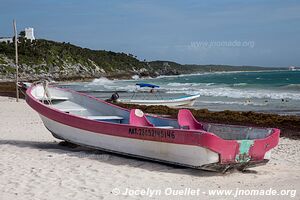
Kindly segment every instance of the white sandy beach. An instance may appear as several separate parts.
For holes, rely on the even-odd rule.
[[[17,104],[14,99],[0,96],[0,199],[6,200],[13,199],[97,199],[148,199],[150,195],[150,190],[156,192],[151,199],[263,199],[300,199],[300,141],[281,138],[280,144],[273,152],[272,159],[267,165],[253,168],[248,173],[234,172],[225,175],[211,172],[179,167],[131,158],[103,152],[91,150],[80,147],[72,148],[59,145],[60,141],[54,138],[43,125],[37,113],[30,108],[23,99]],[[233,190],[232,194],[238,189],[251,190],[269,190],[288,195],[240,196],[236,198],[232,195],[224,196],[210,195],[211,190]],[[125,195],[126,188],[137,193],[144,189],[147,194],[131,195]],[[186,191],[182,196],[174,195],[168,195],[170,191],[176,192],[177,189]],[[185,190],[197,190],[201,193],[194,194]],[[282,190],[296,190],[296,194],[291,191]],[[121,194],[116,195],[119,191]]]

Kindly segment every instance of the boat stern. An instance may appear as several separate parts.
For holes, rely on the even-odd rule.
[[[272,133],[265,138],[260,139],[238,140],[226,140],[219,137],[211,133],[202,133],[200,141],[200,145],[205,147],[219,154],[219,163],[212,163],[200,167],[203,169],[217,171],[226,171],[231,168],[236,168],[240,170],[243,170],[247,168],[252,167],[259,165],[265,164],[269,161],[271,154],[271,150],[278,145],[280,133],[280,129],[272,129]]]

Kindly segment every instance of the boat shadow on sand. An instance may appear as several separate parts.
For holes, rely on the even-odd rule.
[[[42,151],[46,151],[53,154],[47,155],[49,157],[54,157],[59,154],[63,154],[67,156],[79,158],[89,159],[117,166],[125,165],[131,167],[136,168],[140,168],[144,170],[161,172],[188,175],[201,177],[220,176],[225,176],[222,173],[189,168],[187,167],[155,161],[151,161],[146,159],[133,157],[104,151],[92,149],[80,146],[66,142],[62,141],[62,142],[33,141],[17,140],[0,140],[0,145],[11,145],[22,148],[29,148],[36,149]],[[242,173],[258,173],[254,170],[247,170]],[[234,172],[241,173],[233,169],[230,173]]]

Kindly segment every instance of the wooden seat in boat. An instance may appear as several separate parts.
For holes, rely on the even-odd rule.
[[[38,100],[43,101],[41,100],[50,101],[66,101],[70,99],[67,97],[49,97],[51,98],[47,97],[37,97]]]
[[[121,122],[124,118],[120,116],[83,116],[85,117],[92,120],[101,121],[107,121],[121,123]]]
[[[88,109],[80,107],[78,108],[56,108],[63,112],[78,112],[85,111]]]
[[[122,120],[123,118],[124,117],[116,116],[86,116],[86,118],[96,120]]]

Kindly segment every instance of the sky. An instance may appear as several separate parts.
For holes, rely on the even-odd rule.
[[[16,18],[18,31],[20,31],[26,27],[33,27],[37,38],[68,42],[82,47],[135,54],[140,60],[168,60],[178,62],[182,64],[216,64],[281,67],[292,66],[300,66],[300,0],[253,0],[249,1],[241,0],[206,0],[129,0],[54,0],[0,0],[0,37],[13,35],[12,22]]]

